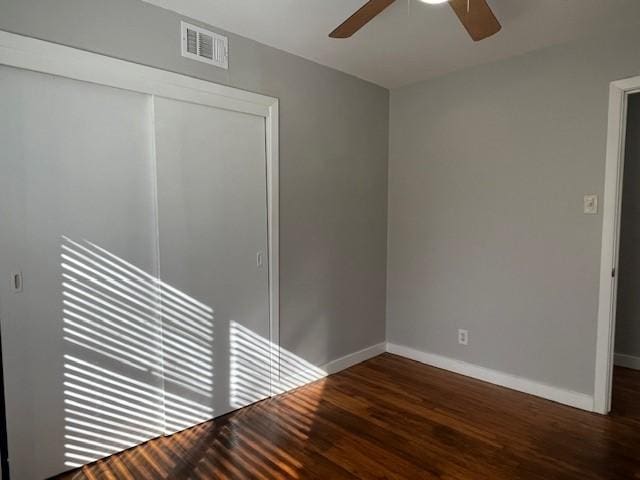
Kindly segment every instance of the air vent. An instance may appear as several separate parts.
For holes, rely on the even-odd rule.
[[[221,68],[228,69],[228,38],[218,34],[181,21],[182,43],[182,56],[210,64]]]

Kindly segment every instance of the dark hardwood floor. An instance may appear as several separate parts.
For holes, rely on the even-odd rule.
[[[352,368],[284,395],[260,403],[170,437],[158,439],[58,478],[66,480],[132,479],[322,479],[456,479],[510,479],[590,479],[625,480],[640,479],[640,371],[615,368],[614,413],[609,417],[592,414],[433,368],[389,354],[384,354]]]

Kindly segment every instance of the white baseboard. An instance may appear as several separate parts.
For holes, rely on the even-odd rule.
[[[320,368],[326,372],[329,375],[333,374],[350,367],[386,352],[386,342],[381,342],[383,343],[376,344],[355,352],[329,362]]]
[[[640,370],[640,357],[625,354],[615,353],[614,356],[614,364],[620,366],[633,369]]]
[[[388,352],[411,359],[439,368],[508,388],[543,398],[584,410],[593,411],[594,407],[593,396],[578,392],[563,389],[514,375],[464,362],[435,354],[425,352],[399,345],[388,343],[387,348]]]

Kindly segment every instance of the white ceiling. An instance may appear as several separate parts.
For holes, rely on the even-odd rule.
[[[144,0],[151,3],[359,77],[389,88],[398,87],[473,65],[490,62],[580,37],[610,31],[640,22],[640,0],[488,0],[504,28],[497,35],[476,44],[471,40],[448,5],[428,5],[416,0],[398,0],[352,38],[344,40],[330,39],[328,33],[361,6],[366,0]]]

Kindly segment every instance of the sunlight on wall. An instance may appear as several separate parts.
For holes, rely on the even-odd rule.
[[[278,394],[301,386],[327,376],[326,372],[313,365],[301,358],[273,344],[237,322],[232,320],[230,324],[230,405],[235,408],[240,408],[265,398],[272,394]]]
[[[63,330],[68,352],[64,357],[65,465],[75,467],[122,450],[163,434],[175,432],[212,418],[213,372],[212,346],[213,338],[213,310],[209,307],[89,241],[77,242],[63,236],[61,257],[63,296]]]

